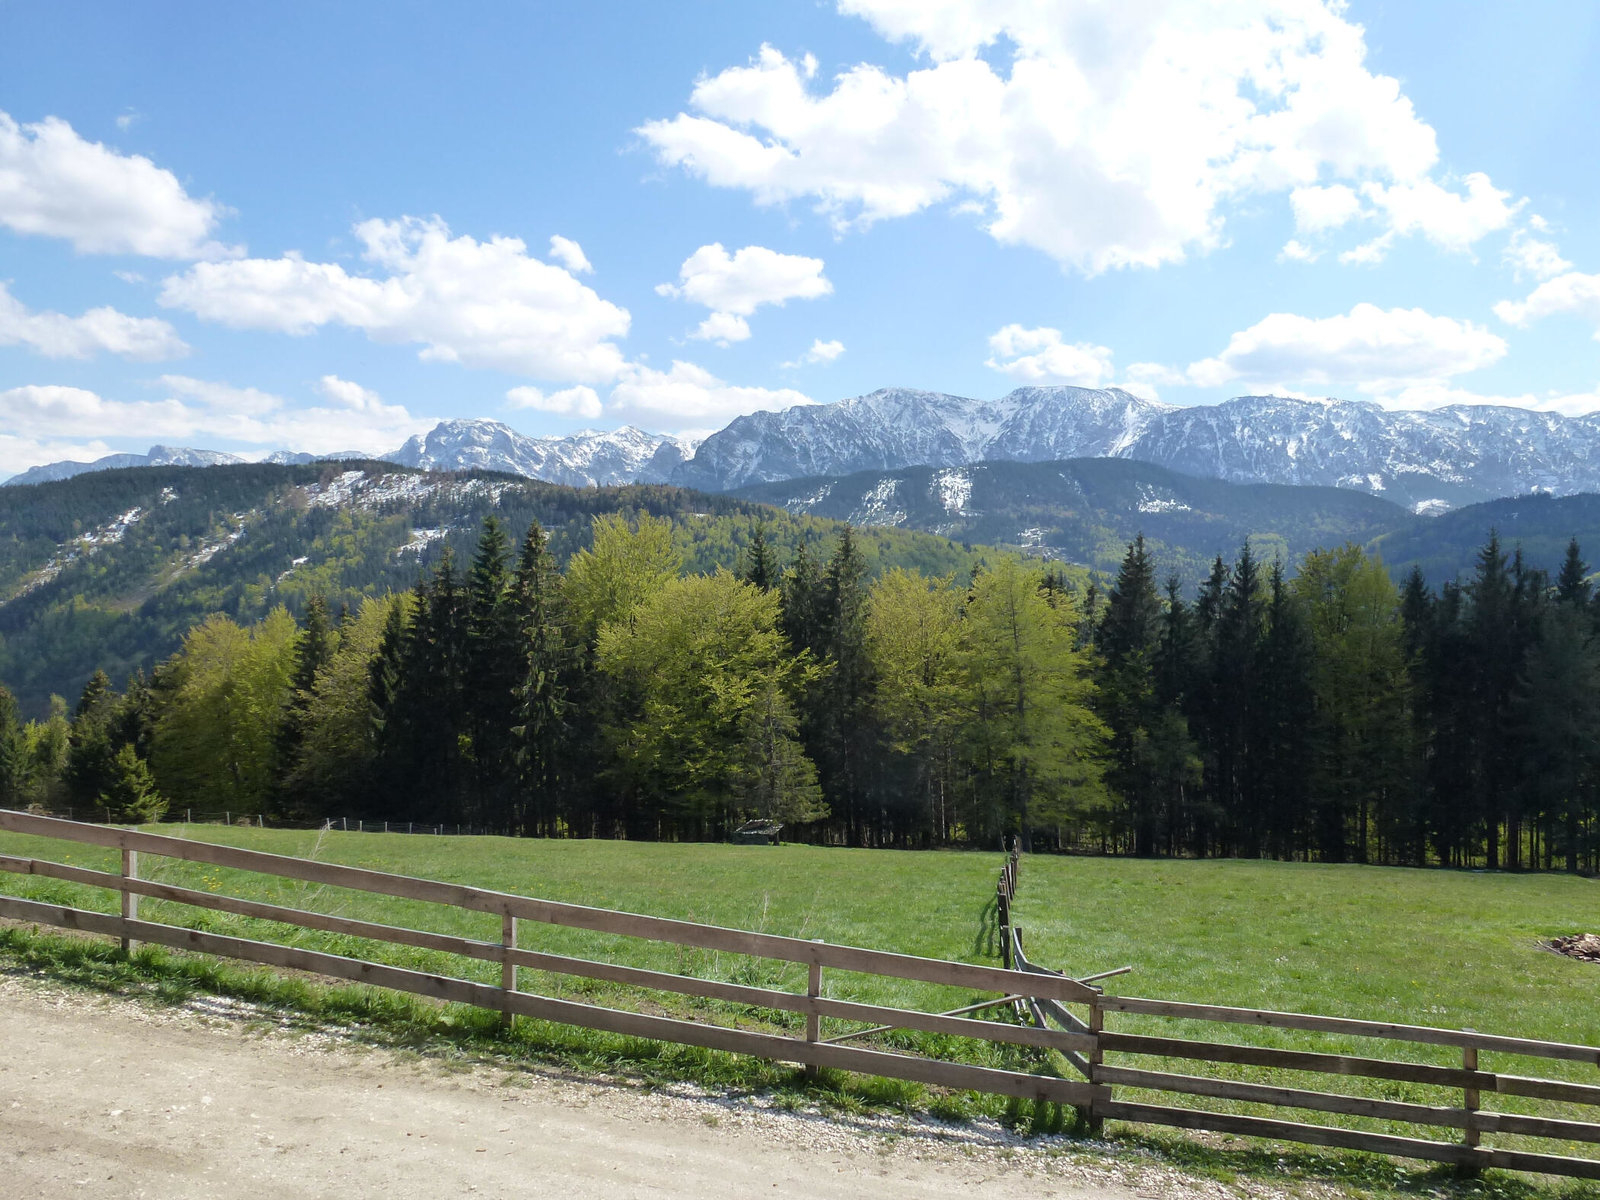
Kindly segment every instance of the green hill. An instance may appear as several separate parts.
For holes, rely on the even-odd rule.
[[[1362,543],[1414,520],[1404,508],[1366,493],[1336,488],[1232,483],[1190,476],[1138,461],[1100,458],[1038,463],[994,462],[956,468],[918,468],[761,484],[731,494],[779,506],[793,513],[936,533],[963,541],[1014,546],[1104,571],[1114,571],[1132,537],[1143,532],[1163,571],[1175,571],[1188,582],[1200,578],[1218,553],[1231,559],[1247,537],[1263,557],[1294,560],[1316,547],[1351,541]]]
[[[1600,561],[1600,494],[1582,494],[1559,497],[1537,494],[1478,503],[1431,518],[1419,518],[1374,539],[1371,548],[1380,553],[1393,574],[1400,575],[1419,565],[1429,583],[1435,586],[1471,571],[1475,557],[1491,529],[1497,530],[1506,548],[1521,547],[1526,565],[1556,574],[1571,539],[1576,537],[1590,562]]]
[[[298,615],[312,594],[322,592],[334,608],[374,593],[408,588],[449,546],[460,560],[470,556],[484,517],[493,514],[517,537],[535,517],[547,528],[560,561],[587,543],[593,515],[638,510],[673,519],[689,570],[735,564],[759,513],[783,562],[802,538],[821,542],[837,534],[837,523],[765,510],[748,501],[663,486],[577,489],[504,475],[427,473],[382,462],[140,468],[93,473],[58,482],[0,490],[0,677],[31,714],[42,710],[52,692],[72,699],[97,667],[117,681],[170,655],[190,627],[213,611],[251,622],[280,602]],[[937,574],[969,570],[983,553],[936,536],[892,529],[863,530],[862,548],[873,570],[900,564]]]

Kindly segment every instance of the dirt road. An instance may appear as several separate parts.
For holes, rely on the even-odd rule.
[[[630,1083],[579,1080],[525,1065],[452,1063],[361,1046],[332,1034],[281,1029],[269,1015],[214,1000],[174,1009],[68,991],[25,978],[0,976],[0,1194],[18,1197],[386,1197],[697,1197],[916,1198],[1001,1193],[1014,1197],[1238,1196],[1238,1190],[1179,1178],[1157,1165],[1103,1165],[1061,1148],[1020,1143],[1003,1129],[896,1118],[844,1119],[783,1112],[760,1101],[650,1092]]]

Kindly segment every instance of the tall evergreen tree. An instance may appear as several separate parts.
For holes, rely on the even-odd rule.
[[[18,809],[22,807],[28,781],[28,765],[22,727],[18,718],[18,706],[11,692],[0,685],[0,808]]]
[[[778,586],[781,574],[776,555],[767,538],[765,520],[758,516],[752,529],[749,543],[741,555],[737,577],[763,590],[770,590]]]
[[[578,662],[569,643],[558,575],[543,528],[536,521],[531,524],[523,540],[513,588],[513,602],[523,651],[522,678],[516,690],[516,757],[526,805],[520,827],[529,833],[548,835],[554,831],[558,798],[563,784],[577,785],[578,771],[567,772],[568,764],[584,760],[569,753],[568,696]]]
[[[516,724],[516,692],[523,682],[518,615],[510,593],[509,543],[499,522],[492,514],[485,519],[473,563],[467,579],[464,677],[463,684],[470,763],[469,817],[497,829],[512,831],[520,824],[519,792],[512,729]]]
[[[829,805],[844,817],[849,845],[868,845],[870,831],[876,830],[870,806],[876,727],[874,712],[874,680],[866,644],[866,565],[850,527],[846,526],[821,578],[817,619],[825,674],[812,691],[812,705],[807,722],[809,750],[817,764]]]
[[[1130,545],[1106,601],[1097,639],[1099,653],[1097,710],[1110,730],[1108,784],[1124,805],[1123,819],[1132,837],[1134,853],[1144,856],[1156,853],[1164,787],[1152,768],[1158,756],[1151,754],[1151,731],[1160,728],[1163,707],[1157,692],[1157,664],[1163,627],[1161,602],[1156,590],[1154,570],[1141,532]]]

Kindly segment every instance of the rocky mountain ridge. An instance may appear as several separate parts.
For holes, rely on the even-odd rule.
[[[630,427],[533,438],[492,420],[449,420],[383,459],[433,470],[496,470],[576,487],[664,481],[707,491],[726,491],[783,480],[919,467],[957,467],[988,461],[1044,462],[1075,458],[1125,458],[1229,482],[1331,486],[1370,492],[1425,514],[1501,496],[1540,492],[1561,495],[1600,490],[1600,413],[1574,417],[1510,407],[1456,405],[1429,411],[1393,411],[1368,402],[1244,395],[1215,405],[1181,407],[1145,400],[1123,390],[1064,387],[1022,387],[992,401],[893,387],[848,400],[740,416],[699,444]],[[23,472],[9,483],[33,483],[116,466],[238,461],[232,455],[154,447],[150,456],[114,455],[91,464],[57,463]],[[311,457],[280,452],[273,460],[300,462]]]

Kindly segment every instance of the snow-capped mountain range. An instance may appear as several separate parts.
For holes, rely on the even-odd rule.
[[[1537,491],[1561,494],[1600,490],[1600,413],[1571,418],[1512,407],[1452,406],[1430,411],[1389,411],[1367,402],[1243,396],[1212,406],[1179,407],[1146,400],[1117,389],[1062,387],[1023,387],[993,401],[894,387],[844,401],[741,416],[699,444],[630,428],[533,438],[490,420],[448,420],[382,458],[409,466],[443,470],[493,469],[578,487],[657,481],[717,491],[798,478],[920,466],[953,467],[984,461],[1041,461],[1093,457],[1128,458],[1229,482],[1333,485],[1370,492],[1423,511],[1437,511],[1480,500]],[[91,464],[57,463],[22,472],[8,483],[36,483],[118,466],[237,462],[234,455],[157,446],[147,455],[112,455]],[[272,461],[305,461],[309,456],[280,452]]]

